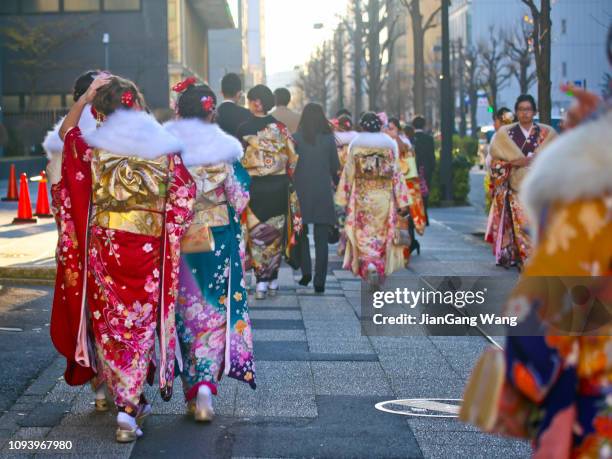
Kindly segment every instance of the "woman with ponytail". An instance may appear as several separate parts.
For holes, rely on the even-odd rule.
[[[194,416],[196,421],[210,421],[213,417],[212,394],[216,395],[218,382],[224,374],[242,381],[255,388],[252,335],[248,309],[246,288],[240,257],[240,242],[241,234],[239,217],[249,202],[249,176],[240,164],[242,149],[240,142],[212,122],[216,109],[216,96],[207,85],[195,85],[195,79],[188,79],[172,88],[179,94],[176,106],[177,119],[163,126],[182,143],[182,160],[188,168],[197,186],[194,220],[184,240],[179,281],[179,295],[176,313],[177,329],[182,358],[181,375],[188,413]],[[199,244],[191,239],[191,235],[207,234],[209,240]]]

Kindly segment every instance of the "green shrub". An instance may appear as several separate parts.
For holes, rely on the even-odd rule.
[[[468,196],[470,189],[469,172],[476,160],[478,149],[478,141],[468,137],[460,137],[455,135],[453,138],[452,165],[452,180],[453,202],[456,205],[466,205]],[[429,192],[429,206],[434,207],[439,206],[442,200],[439,174],[440,160],[440,149],[436,150],[436,167],[433,174]]]

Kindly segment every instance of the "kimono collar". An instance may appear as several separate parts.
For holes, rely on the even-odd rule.
[[[167,122],[163,125],[166,131],[178,139],[181,144],[181,155],[185,166],[205,165],[209,165],[221,163],[231,163],[241,158],[243,153],[242,145],[238,140],[227,134],[216,124],[205,122],[196,118],[191,118],[187,119],[180,119]]]
[[[335,137],[337,141],[340,145],[347,145],[356,137],[358,133],[355,131],[337,131],[339,132],[334,132]]]
[[[51,159],[51,155],[56,154],[62,154],[64,144],[59,135],[59,130],[65,118],[65,115],[56,123],[52,129],[48,131],[42,144],[42,146],[46,153],[48,158]],[[91,107],[88,103],[83,110],[78,126],[82,133],[88,132],[94,130],[96,127],[96,121],[91,112]]]
[[[521,197],[531,222],[537,222],[544,208],[556,201],[567,202],[600,196],[612,192],[612,154],[609,149],[612,144],[612,109],[597,119],[586,123],[563,134],[542,151],[536,158],[530,172],[523,183]]]
[[[84,133],[83,138],[92,147],[102,149],[120,156],[134,156],[146,159],[154,159],[161,156],[179,152],[181,145],[179,141],[162,127],[153,116],[143,111],[120,109],[110,115],[99,128],[92,132]]]
[[[366,132],[362,132],[357,134],[350,144],[349,149],[356,147],[375,148],[391,149],[396,157],[399,157],[399,149],[396,141],[386,134],[381,132],[372,133]]]

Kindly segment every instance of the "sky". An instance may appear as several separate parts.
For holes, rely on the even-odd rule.
[[[296,65],[304,64],[317,45],[333,35],[333,30],[339,21],[338,15],[342,15],[346,12],[347,0],[265,0],[265,42],[266,69],[268,77],[279,72],[292,71]],[[321,23],[325,26],[319,30],[312,28],[315,23]]]

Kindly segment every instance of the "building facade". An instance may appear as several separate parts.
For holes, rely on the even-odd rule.
[[[599,92],[608,67],[606,55],[606,36],[612,11],[612,6],[608,0],[558,0],[553,2],[551,11],[552,31],[551,77],[552,85],[552,117],[561,117],[571,102],[570,98],[558,89],[562,82],[573,82],[578,85]],[[463,45],[475,49],[481,44],[490,40],[491,29],[501,39],[504,35],[513,33],[524,25],[528,25],[532,19],[529,9],[521,2],[514,0],[453,0],[450,15],[451,40],[461,40]],[[497,105],[512,107],[520,91],[516,78],[511,78],[499,92]],[[491,124],[491,119],[485,93],[481,93],[479,102],[478,117],[479,124]],[[537,83],[534,83],[529,92],[537,97]]]
[[[36,50],[26,46],[4,49],[1,58],[2,87],[0,103],[6,127],[19,132],[26,151],[36,149],[46,130],[72,104],[71,89],[75,78],[85,70],[107,68],[112,72],[133,80],[141,89],[151,109],[168,109],[170,98],[170,86],[190,74],[207,81],[209,75],[208,58],[208,33],[210,29],[235,27],[226,0],[1,0],[0,5],[0,27],[5,33],[4,41],[7,45],[24,38],[32,38],[47,47],[47,52],[37,55]],[[6,33],[13,34],[16,40],[6,38]]]

